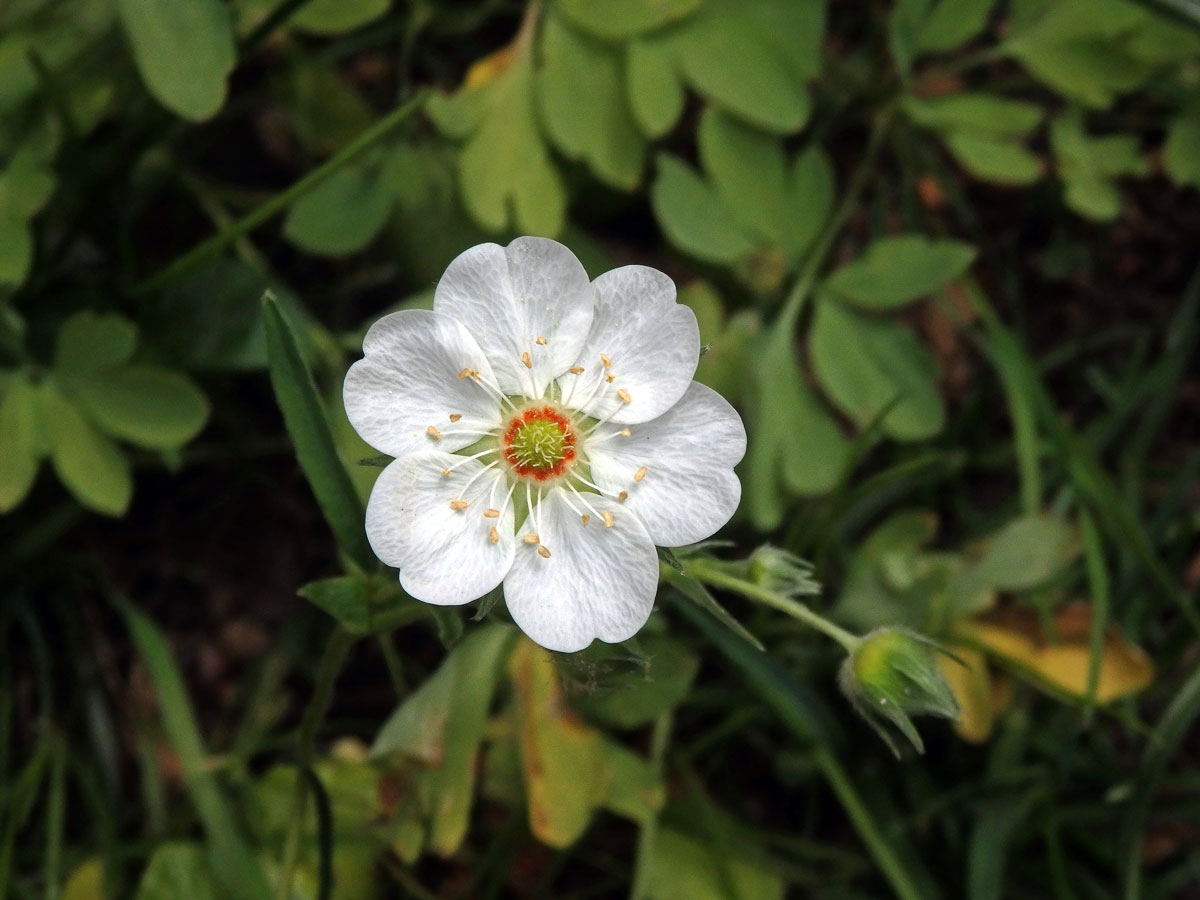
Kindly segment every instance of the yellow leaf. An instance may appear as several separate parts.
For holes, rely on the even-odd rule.
[[[103,900],[104,894],[104,873],[102,860],[98,857],[90,857],[82,862],[72,871],[60,896],[62,900]]]
[[[1089,635],[1092,611],[1087,603],[1075,603],[1055,613],[1053,634],[1046,634],[1034,612],[1015,608],[993,615],[959,623],[955,630],[958,638],[994,656],[1019,675],[1053,692],[1077,699],[1086,698],[1090,658]],[[1103,640],[1095,698],[1098,703],[1107,703],[1142,690],[1153,680],[1154,664],[1143,650],[1125,640],[1115,627],[1109,626]]]
[[[979,651],[959,645],[951,645],[950,649],[962,662],[939,653],[937,660],[939,668],[959,706],[959,714],[954,723],[955,732],[969,743],[983,743],[990,736],[994,722],[994,713],[991,703],[991,686],[985,658]]]
[[[509,673],[516,691],[522,776],[526,787],[531,831],[543,843],[558,848],[568,846],[582,834],[594,813],[605,797],[610,770],[606,760],[601,735],[582,721],[566,704],[560,682],[548,652],[526,639],[519,643],[509,660]]]

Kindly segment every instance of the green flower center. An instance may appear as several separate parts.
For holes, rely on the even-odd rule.
[[[540,482],[563,475],[576,456],[576,435],[571,421],[556,408],[548,407],[530,407],[517,414],[510,422],[501,439],[503,456],[517,476]]]
[[[563,458],[566,444],[566,434],[556,422],[546,419],[537,419],[520,425],[513,439],[512,446],[513,454],[520,465],[543,469],[552,467]]]

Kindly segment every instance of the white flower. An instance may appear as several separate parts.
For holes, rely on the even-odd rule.
[[[700,351],[695,314],[676,302],[672,279],[652,268],[626,265],[590,282],[576,257],[558,242],[525,236],[504,247],[489,243],[470,248],[452,262],[437,286],[433,309],[400,311],[375,322],[364,339],[365,358],[351,366],[344,384],[344,402],[350,421],[367,443],[396,459],[379,475],[368,504],[365,531],[379,559],[398,568],[404,589],[427,604],[456,605],[475,600],[501,583],[512,618],[531,639],[552,650],[579,651],[596,638],[613,643],[634,636],[650,615],[659,579],[655,545],[678,546],[705,539],[729,520],[740,500],[740,484],[732,469],[745,453],[746,435],[739,416],[719,394],[692,380]]]

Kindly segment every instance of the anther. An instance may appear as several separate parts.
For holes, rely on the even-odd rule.
[[[635,482],[641,482],[644,478],[648,470],[648,466],[641,466],[635,473],[633,477]]]
[[[600,353],[600,358],[605,368],[611,367],[612,363],[611,358],[604,353]]]
[[[543,545],[539,544],[537,548],[537,552],[541,557],[546,559],[550,558],[551,554],[550,550]]]
[[[473,378],[477,376],[478,372],[468,367],[464,367],[456,374],[459,379]]]
[[[543,336],[537,336],[534,342],[538,345],[545,345],[548,343],[547,339]]]
[[[521,357],[523,364],[528,368],[532,368],[532,361],[530,353],[528,351],[524,351]]]
[[[602,517],[606,528],[613,528],[614,518],[611,512],[606,510],[602,512]]]
[[[458,499],[450,501],[450,509],[458,511],[467,508],[469,504],[467,500]]]
[[[631,430],[627,427],[618,433],[622,436],[627,438],[631,437]]]
[[[617,396],[626,404],[630,403],[632,398],[628,391],[623,388],[617,391]]]
[[[582,524],[585,526],[590,522],[591,516],[585,513],[581,515]]]
[[[500,514],[500,510],[493,508],[484,509],[483,516],[487,518],[498,518]]]
[[[618,502],[623,503],[628,497],[628,493],[625,489],[619,492],[617,499],[618,499]]]
[[[610,372],[605,374],[606,382],[611,384],[615,379],[615,375]]]
[[[448,468],[443,468],[441,471],[441,475],[448,478],[451,474],[451,470]]]
[[[490,543],[499,543],[499,533],[496,527],[492,526],[489,530],[488,538]]]
[[[429,425],[426,430],[427,434],[435,440],[442,440],[442,432],[433,425]]]
[[[462,414],[456,413],[449,414],[449,419],[452,423],[458,421],[462,418]]]
[[[568,371],[569,373],[577,375],[582,374],[585,370],[585,367],[576,365],[569,368]]]
[[[523,536],[524,543],[532,544],[540,544],[540,538],[538,534],[534,533],[528,533]]]

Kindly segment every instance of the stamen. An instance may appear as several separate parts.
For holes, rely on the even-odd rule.
[[[584,496],[572,485],[568,483],[566,486],[571,492],[593,516],[597,516],[601,515],[597,511]],[[585,525],[592,516],[583,516]]]
[[[537,336],[534,342],[538,345],[545,345],[548,343],[547,339],[543,336]]]
[[[524,542],[530,544],[540,544],[540,538],[537,533],[528,533],[523,536]]]
[[[449,416],[449,420],[453,423],[458,421],[462,418],[462,414],[458,413],[450,413]]]
[[[604,353],[600,353],[600,358],[605,368],[611,367],[612,363],[611,358]]]
[[[468,501],[461,499],[458,499],[450,501],[450,509],[458,511],[467,508],[469,504]]]
[[[613,528],[614,518],[611,512],[605,510],[602,515],[603,520],[606,528]]]
[[[532,369],[532,363],[531,356],[529,351],[524,351],[521,356],[521,359],[526,368]]]
[[[619,503],[623,503],[628,497],[628,493],[625,489],[619,492],[617,499]]]
[[[605,377],[606,383],[612,383],[615,379],[615,375],[610,372],[606,372]]]
[[[441,475],[448,478],[451,474],[451,470],[448,468],[443,468],[441,471]]]
[[[572,473],[572,477],[577,479],[603,496],[611,498],[615,498],[617,495],[601,487],[585,478],[576,471]]]
[[[586,514],[581,514],[582,525],[586,526],[590,520],[590,515]]]
[[[461,493],[465,495],[467,491],[473,484],[477,480],[500,462],[496,460],[480,468],[480,470],[475,473],[462,488]]]
[[[463,367],[457,374],[458,379],[475,378],[479,376],[478,370],[474,370],[468,367]]]
[[[499,533],[496,527],[492,526],[489,530],[488,536],[489,542],[494,544],[499,542]]]
[[[537,547],[537,552],[541,557],[546,559],[550,558],[551,554],[550,550],[542,544]]]
[[[487,518],[498,518],[500,515],[500,510],[493,508],[484,509],[483,516]]]
[[[471,461],[487,455],[491,453],[499,452],[497,448],[487,448],[470,456],[464,457],[449,467],[442,470],[442,474],[447,476],[453,471]],[[495,466],[495,463],[490,464]]]
[[[631,437],[631,430],[627,427],[618,432],[619,435],[627,438]]]
[[[426,430],[427,434],[435,440],[441,440],[443,435],[434,425],[429,425]]]
[[[617,396],[626,404],[630,403],[632,399],[631,395],[626,389],[622,388],[617,391]]]
[[[644,478],[648,470],[648,466],[642,466],[634,474],[633,478],[635,482],[641,482]]]
[[[585,367],[576,365],[569,368],[567,371],[572,374],[578,375],[584,373]]]

